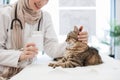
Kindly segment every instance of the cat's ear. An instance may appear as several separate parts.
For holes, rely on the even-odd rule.
[[[74,31],[78,33],[79,33],[79,30],[77,26],[74,26]]]

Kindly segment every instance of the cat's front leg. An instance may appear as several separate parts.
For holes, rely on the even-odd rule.
[[[48,67],[49,66],[55,68],[61,66],[63,68],[69,68],[74,66],[70,63],[72,62],[66,61],[68,62],[64,62],[58,63],[60,62],[54,63],[49,63]]]
[[[49,63],[48,67],[49,66],[55,68],[61,65],[58,63]]]

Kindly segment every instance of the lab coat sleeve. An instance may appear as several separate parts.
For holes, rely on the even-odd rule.
[[[7,38],[7,28],[10,21],[8,20],[10,20],[8,16],[6,15],[4,14],[10,14],[8,13],[3,14],[5,13],[3,11],[2,13],[0,9],[0,66],[6,66],[17,67],[18,63],[18,60],[21,53],[20,51],[11,50],[7,50],[6,47],[6,43],[5,45]]]
[[[50,15],[49,14],[45,17],[48,19],[44,19],[48,21],[46,21],[45,30],[44,44],[45,47],[44,48],[46,54],[51,57],[54,58],[63,56],[65,50],[66,44],[65,42],[60,44],[59,45],[58,41],[55,31],[53,27],[53,25]]]

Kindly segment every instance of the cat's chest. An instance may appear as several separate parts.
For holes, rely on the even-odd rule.
[[[64,56],[66,58],[71,58],[69,57],[77,55],[77,53],[73,51],[69,50],[66,50]]]
[[[66,50],[64,56],[65,57],[66,57],[72,54],[72,51]]]

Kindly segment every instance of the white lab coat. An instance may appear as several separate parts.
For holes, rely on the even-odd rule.
[[[10,50],[11,47],[10,42],[11,42],[10,37],[11,33],[10,32],[11,23],[12,19],[11,16],[13,16],[11,10],[12,12],[12,7],[8,6],[9,7],[0,8],[0,71],[4,70],[4,66],[13,66],[11,67],[26,66],[28,63],[28,61],[18,62],[21,52],[22,51],[16,50]],[[54,58],[55,57],[59,57],[63,55],[63,52],[65,49],[66,44],[65,43],[61,44],[58,44],[58,42],[56,34],[53,28],[53,26],[52,21],[50,16],[47,12],[43,11],[43,21],[40,23],[42,27],[43,38],[44,40],[43,44],[44,46],[44,50],[47,55]],[[25,44],[26,40],[27,42],[28,36],[32,31],[36,31],[38,26],[38,23],[34,25],[27,24],[25,25],[24,42]],[[7,31],[8,28],[8,33]]]

